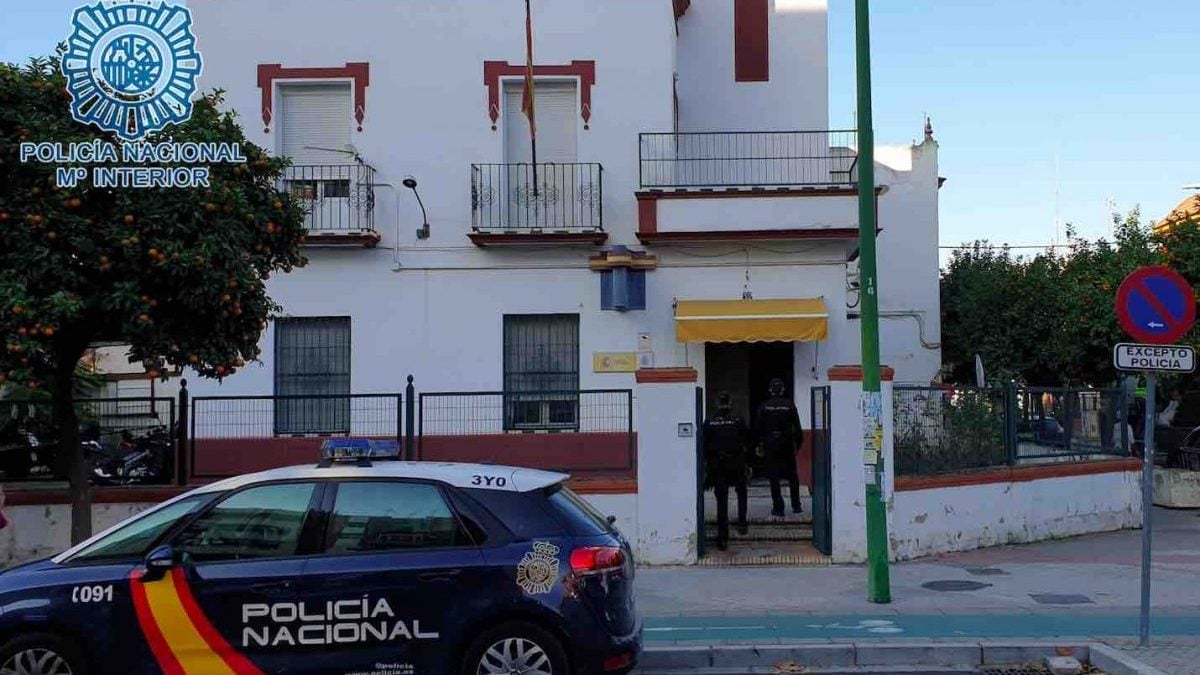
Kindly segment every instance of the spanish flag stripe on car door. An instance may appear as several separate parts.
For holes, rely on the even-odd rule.
[[[184,675],[184,670],[170,649],[152,614],[144,585],[141,581],[142,570],[136,570],[130,575],[131,587],[131,592],[140,628],[159,666],[165,675]]]
[[[236,652],[215,629],[200,609],[189,589],[182,569],[175,569],[161,579],[153,582],[143,582],[139,573],[131,576],[134,597],[139,606],[138,616],[141,627],[161,668],[169,675],[180,673],[186,675],[262,675],[260,670],[242,655]],[[140,611],[143,603],[147,611]]]

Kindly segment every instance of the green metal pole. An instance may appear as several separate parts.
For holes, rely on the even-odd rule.
[[[868,601],[876,603],[891,603],[886,514],[882,485],[884,473],[882,446],[882,418],[876,249],[876,212],[869,25],[869,0],[856,0],[856,48],[858,132],[859,263],[861,275],[861,343],[863,378],[863,393],[862,400],[868,565]]]

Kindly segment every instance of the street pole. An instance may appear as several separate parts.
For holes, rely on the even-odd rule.
[[[1142,507],[1143,511],[1141,581],[1141,603],[1139,633],[1140,645],[1144,647],[1149,645],[1150,635],[1150,606],[1151,572],[1154,450],[1154,436],[1156,417],[1155,407],[1156,381],[1156,374],[1149,371],[1146,375],[1146,402],[1143,453]]]
[[[869,26],[869,0],[856,0],[856,51],[858,130],[859,263],[861,278],[861,301],[862,403],[868,564],[868,601],[875,603],[891,603],[888,561],[888,540],[885,505],[882,487],[884,472],[882,449],[882,407],[879,346],[879,325],[876,256],[876,229],[874,159]]]

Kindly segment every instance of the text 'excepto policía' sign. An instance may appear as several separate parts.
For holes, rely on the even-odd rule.
[[[1189,373],[1195,371],[1195,351],[1191,346],[1161,345],[1122,343],[1114,347],[1114,364],[1117,369],[1128,371],[1174,372]]]

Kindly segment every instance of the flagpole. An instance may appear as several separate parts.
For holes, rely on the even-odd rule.
[[[533,195],[536,201],[538,194],[538,170],[535,123],[534,121],[535,113],[533,83],[533,61],[532,26],[530,0],[525,0],[526,8],[526,27],[527,55],[525,93],[528,103],[528,113],[530,121],[531,156],[533,179]]]

